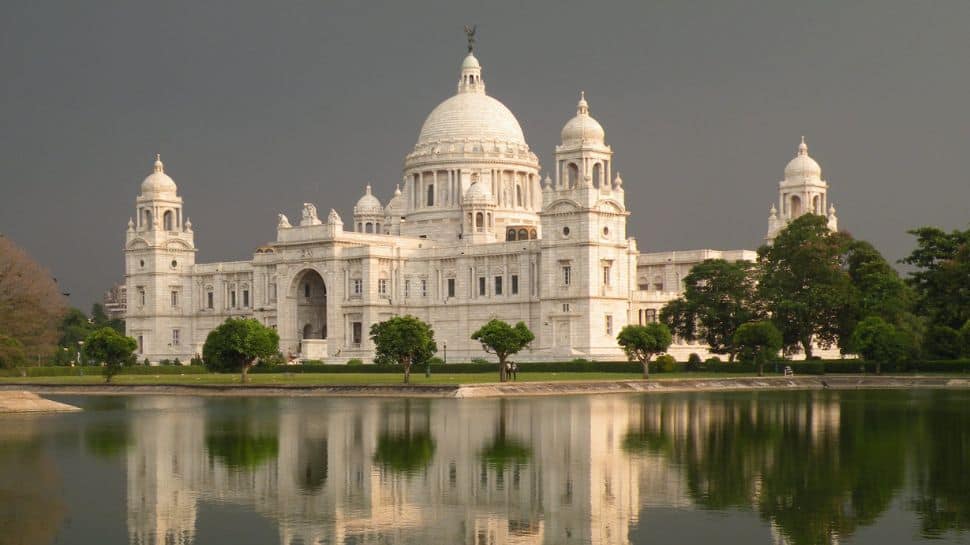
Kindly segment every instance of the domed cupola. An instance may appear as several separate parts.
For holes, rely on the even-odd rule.
[[[396,213],[399,215],[404,212],[405,204],[400,185],[396,185],[393,197],[388,202],[384,209],[385,216],[392,216]]]
[[[463,202],[466,206],[475,205],[492,205],[494,200],[492,195],[486,183],[484,183],[480,180],[476,180],[466,191],[463,197]]]
[[[365,188],[365,193],[358,201],[353,210],[355,229],[358,232],[373,233],[382,233],[382,223],[384,219],[384,210],[379,200],[372,193],[372,187],[368,183]]]
[[[157,154],[152,173],[145,178],[141,185],[141,193],[143,197],[175,197],[177,192],[177,187],[173,179],[164,172],[164,165],[160,158],[160,154]]]
[[[821,178],[821,167],[812,157],[808,155],[808,148],[803,136],[796,155],[787,165],[784,171],[785,179],[794,181],[806,178]]]
[[[803,136],[796,155],[784,168],[784,179],[778,184],[779,192],[777,207],[772,205],[769,214],[769,225],[765,240],[770,244],[781,230],[794,219],[808,213],[825,216],[827,208],[831,208],[827,193],[830,184],[821,178],[821,167],[808,153],[808,147]],[[829,228],[833,231],[837,230],[837,219],[833,211],[829,212]]]
[[[605,145],[605,132],[602,126],[593,117],[589,115],[589,109],[588,104],[585,98],[585,93],[581,91],[581,97],[578,103],[576,116],[571,119],[566,123],[561,132],[561,140],[563,146],[573,146],[585,144],[590,144]]]
[[[372,194],[372,188],[370,184],[367,184],[365,188],[365,193],[358,201],[354,208],[354,214],[383,214],[383,208],[378,198]]]

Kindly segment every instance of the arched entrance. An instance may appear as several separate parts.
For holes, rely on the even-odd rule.
[[[300,346],[300,351],[304,353],[303,344],[303,339],[327,339],[327,289],[322,277],[316,270],[306,270],[297,276],[295,281],[296,293],[296,330],[299,336]]]

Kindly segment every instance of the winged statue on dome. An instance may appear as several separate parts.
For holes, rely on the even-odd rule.
[[[464,25],[464,30],[467,36],[468,42],[468,52],[471,53],[473,52],[475,41],[475,34],[477,29],[477,25]]]

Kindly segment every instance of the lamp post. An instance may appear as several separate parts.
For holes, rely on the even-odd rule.
[[[84,343],[84,341],[77,341],[78,347],[77,351],[76,360],[77,364],[80,365],[82,364],[81,359],[81,353]]]
[[[443,358],[444,364],[447,364],[447,343],[445,340],[443,343]]]

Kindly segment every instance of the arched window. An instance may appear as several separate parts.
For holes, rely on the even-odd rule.
[[[537,239],[537,231],[534,229],[533,228],[530,232],[530,239]]]
[[[483,231],[484,229],[484,214],[480,212],[476,214],[476,230],[479,231]]]
[[[427,206],[434,206],[434,197],[435,195],[434,184],[429,184],[427,188]]]
[[[801,200],[799,196],[793,195],[790,200],[790,218],[796,218],[801,215]]]
[[[506,240],[509,241],[515,241],[516,239],[516,231],[513,229],[509,229],[507,232],[507,236]]]
[[[593,165],[592,179],[594,186],[598,188],[602,186],[602,166],[599,162]]]
[[[363,224],[360,222],[358,222],[357,225],[357,232],[363,232]]]
[[[311,324],[306,324],[303,329],[302,333],[302,337],[303,339],[307,339],[311,337],[312,333],[312,328]]]
[[[573,163],[569,163],[567,167],[567,188],[571,189],[576,187],[579,177],[579,171],[577,165]]]
[[[145,208],[144,213],[144,228],[149,229],[153,228],[152,214],[151,210]]]
[[[304,286],[304,297],[308,299],[311,297],[311,287],[309,283],[305,283]]]
[[[528,232],[527,230],[523,228],[518,230],[518,240],[527,240],[528,238]]]
[[[518,208],[523,206],[523,201],[522,190],[521,185],[516,185],[516,198]]]
[[[373,223],[369,222],[368,222],[366,223],[365,224],[365,232],[368,233],[373,233]]]
[[[821,208],[821,196],[817,195],[813,197],[813,210],[815,214],[820,214],[822,213]]]
[[[171,210],[164,212],[163,217],[163,222],[164,230],[169,231],[174,231],[174,216]]]

